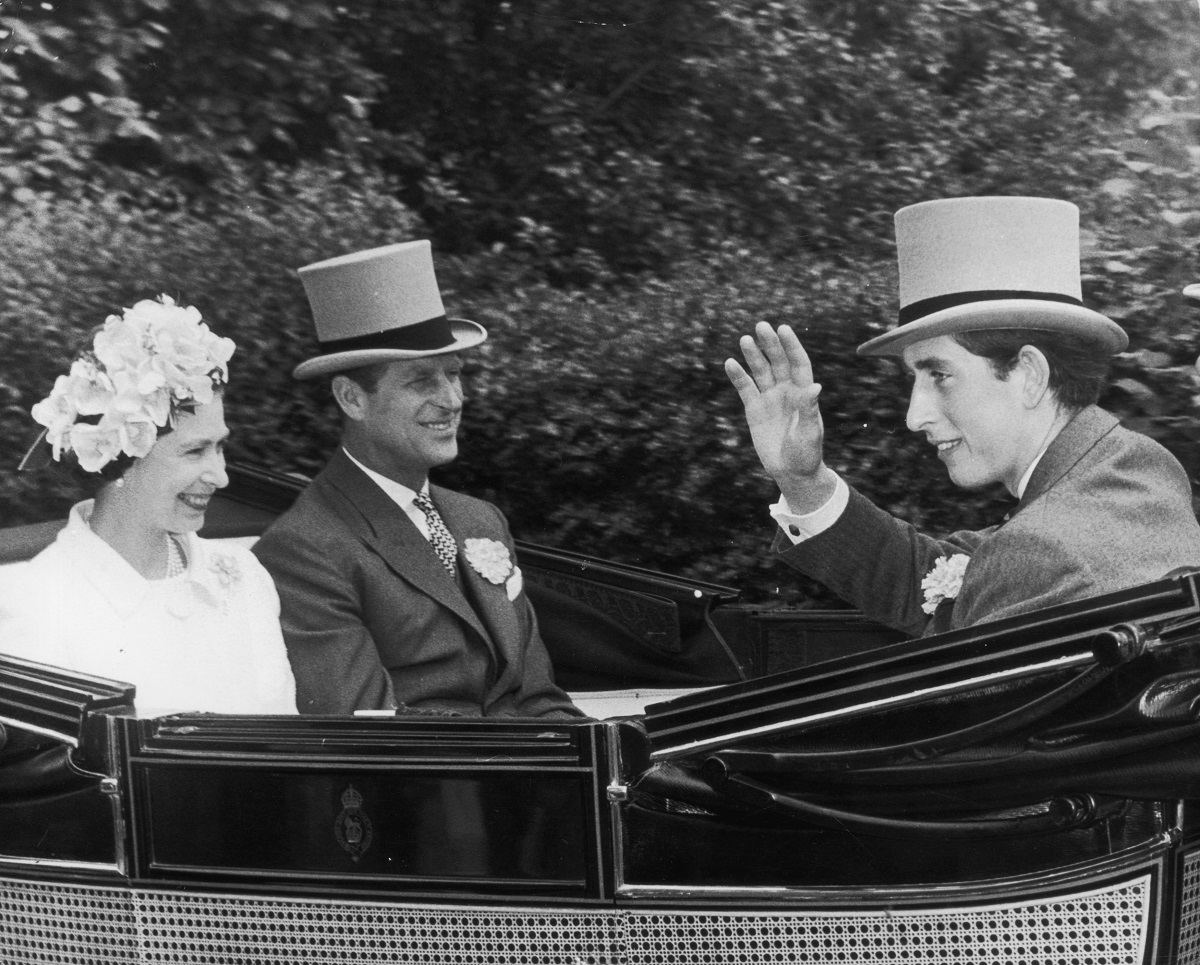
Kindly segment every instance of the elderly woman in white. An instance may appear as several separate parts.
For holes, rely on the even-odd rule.
[[[75,505],[57,540],[29,562],[10,567],[0,581],[0,652],[135,684],[135,710],[144,717],[189,711],[253,714],[295,714],[294,682],[279,628],[279,601],[270,577],[249,551],[198,538],[211,497],[228,483],[222,451],[227,437],[222,395],[234,342],[211,333],[198,312],[163,296],[109,317],[86,351],[33,410],[55,459],[69,461],[103,479],[95,498]]]

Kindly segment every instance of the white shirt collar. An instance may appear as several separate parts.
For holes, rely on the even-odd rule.
[[[418,492],[367,467],[352,455],[344,446],[343,451],[351,461],[379,486],[394,501],[402,508],[407,511],[408,507],[412,506]],[[427,478],[422,485],[420,493],[428,493],[429,482]]]
[[[1019,481],[1015,495],[1018,500],[1022,498],[1033,472],[1048,449],[1071,421],[1069,418],[1063,425],[1049,435]]]
[[[1045,453],[1053,439],[1051,439],[1037,454],[1019,481],[1016,494],[1016,498],[1020,500],[1036,467]]]
[[[385,494],[403,511],[419,532],[427,541],[432,539],[428,520],[424,511],[414,503],[417,492],[402,484],[366,467],[343,447],[343,451],[349,459],[383,490]],[[422,485],[421,492],[428,495],[429,483],[427,478]]]

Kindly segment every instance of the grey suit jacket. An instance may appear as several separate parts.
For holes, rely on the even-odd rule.
[[[432,485],[431,497],[460,548],[458,582],[444,568],[433,548],[405,513],[339,449],[326,467],[255,545],[254,551],[274,579],[281,599],[281,622],[297,686],[297,705],[301,713],[349,713],[359,709],[386,709],[400,704],[418,710],[455,711],[471,716],[583,716],[554,683],[551,665],[527,596],[523,591],[510,601],[505,584],[491,584],[465,561],[462,546],[469,537],[503,542],[515,563],[515,548],[504,517],[493,504]]]
[[[914,636],[969,626],[1160,579],[1176,568],[1200,567],[1200,529],[1192,508],[1190,484],[1182,467],[1160,444],[1120,426],[1113,416],[1094,406],[1082,410],[1059,434],[1041,458],[1015,511],[1002,524],[980,531],[962,531],[938,540],[878,509],[853,489],[844,515],[828,530],[794,546],[779,532],[773,548],[790,565],[816,579],[878,621]],[[958,596],[948,613],[944,603],[933,620],[924,612],[921,582],[940,557],[960,553],[971,557]]]

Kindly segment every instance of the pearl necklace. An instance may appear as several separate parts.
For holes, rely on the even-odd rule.
[[[175,537],[167,533],[167,563],[165,579],[172,579],[181,575],[185,572],[187,564],[186,559]]]

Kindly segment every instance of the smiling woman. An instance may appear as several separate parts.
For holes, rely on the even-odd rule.
[[[208,543],[197,536],[213,493],[227,485],[224,457],[226,429],[222,391],[234,343],[211,333],[194,308],[183,308],[165,296],[109,317],[91,344],[31,414],[47,429],[35,447],[102,480],[94,499],[77,504],[55,542],[27,563],[9,568],[0,580],[0,648],[11,655],[135,683],[140,716],[191,710],[239,713],[295,713],[294,684],[278,625],[279,602],[270,578],[247,550]]]
[[[227,431],[221,394],[214,393],[211,402],[181,411],[176,417],[174,430],[162,433],[146,456],[133,460],[123,474],[98,492],[89,522],[92,531],[119,552],[145,579],[159,579],[170,574],[172,562],[182,560],[181,534],[197,532],[203,524],[207,505],[213,493],[227,485],[223,452]]]

